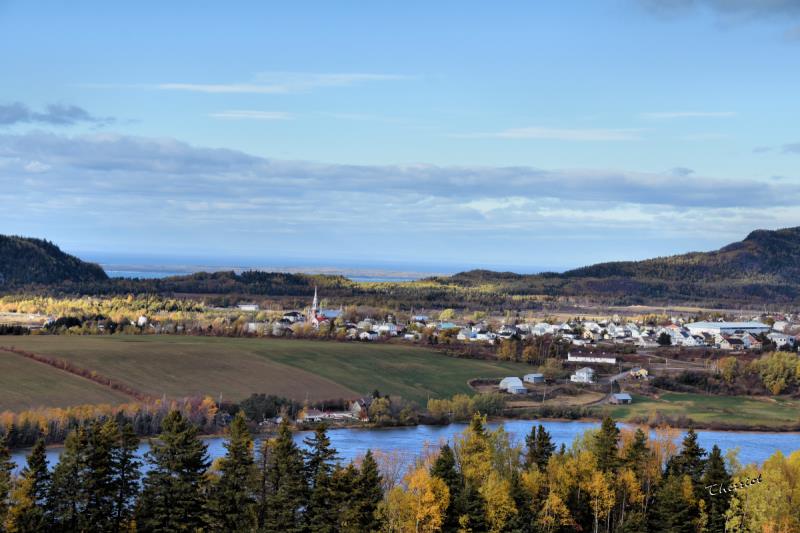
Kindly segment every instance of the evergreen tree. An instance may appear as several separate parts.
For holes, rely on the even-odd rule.
[[[704,458],[706,451],[699,446],[696,432],[690,428],[683,440],[681,451],[675,456],[671,458],[667,468],[667,473],[673,475],[679,476],[686,475],[690,477],[698,495],[700,494],[700,485],[706,462]]]
[[[725,514],[728,509],[730,500],[730,493],[722,493],[719,488],[728,486],[731,481],[731,477],[727,472],[720,448],[716,445],[714,445],[708,459],[701,482],[704,489],[704,498],[706,501],[706,507],[708,515],[708,531],[714,533],[725,533]],[[716,486],[712,489],[716,494],[712,497],[706,489],[711,486]]]
[[[347,467],[337,466],[329,477],[320,472],[318,479],[311,496],[312,505],[316,512],[309,517],[309,531],[325,533],[336,533],[340,532],[353,533],[359,533],[366,530],[360,526],[357,514],[356,495],[358,472],[351,462]]]
[[[612,471],[619,465],[618,446],[619,430],[611,417],[605,417],[598,432],[594,436],[594,451],[597,458],[597,464],[599,469],[604,472]]]
[[[153,442],[151,451],[146,455],[151,467],[143,482],[144,487],[136,512],[136,520],[137,528],[142,531],[193,531],[204,528],[207,522],[207,516],[205,506],[205,472],[209,464],[206,447],[197,437],[197,428],[189,423],[178,411],[172,411],[164,419],[162,423],[163,430],[158,440]]]
[[[458,508],[461,513],[459,517],[459,529],[475,532],[483,531],[487,531],[486,518],[486,502],[476,486],[468,482],[461,493]]]
[[[352,513],[354,517],[354,531],[367,532],[379,530],[380,524],[376,516],[376,512],[379,504],[383,498],[382,481],[378,465],[369,449],[362,462],[353,488]]]
[[[53,471],[47,501],[47,520],[50,531],[56,531],[69,532],[78,530],[79,521],[85,509],[84,482],[86,447],[86,434],[84,428],[80,428],[71,432],[66,439],[64,449]]]
[[[669,475],[664,481],[658,491],[650,513],[649,520],[651,530],[661,533],[695,533],[695,517],[691,507],[691,502],[687,502],[684,496],[683,476]]]
[[[550,457],[554,453],[556,446],[552,441],[550,435],[540,423],[537,427],[532,427],[531,432],[526,438],[527,451],[525,463],[527,467],[535,466],[541,470],[545,468]]]
[[[123,531],[132,520],[136,501],[139,492],[140,464],[136,454],[139,444],[139,440],[134,431],[132,424],[126,423],[116,437],[116,443],[112,451],[112,469],[114,501],[111,514],[112,518],[112,531],[116,533]]]
[[[304,439],[304,443],[309,449],[305,454],[306,459],[304,469],[307,483],[309,487],[313,487],[321,473],[325,478],[330,476],[337,458],[336,452],[331,446],[330,440],[326,433],[326,426],[322,424],[315,429],[313,436]]]
[[[524,489],[522,485],[519,472],[515,469],[510,480],[510,494],[517,512],[510,520],[506,527],[510,532],[517,533],[533,533],[537,530],[534,529],[535,514],[532,507],[533,502],[528,494]]]
[[[260,498],[259,521],[259,528],[289,533],[301,532],[303,528],[301,513],[307,503],[307,486],[305,482],[303,456],[295,444],[287,421],[283,421],[279,428],[277,437],[265,443],[263,452],[264,457],[261,478],[262,497]]]
[[[13,492],[12,499],[13,503],[8,512],[7,529],[9,533],[34,533],[46,530],[45,513],[46,500],[49,490],[50,478],[47,464],[45,442],[40,437],[35,444]]]
[[[458,520],[461,513],[458,505],[461,500],[461,496],[463,480],[457,470],[456,459],[451,447],[447,443],[441,448],[438,456],[431,467],[431,475],[442,479],[448,487],[450,496],[443,525],[443,532],[457,531],[459,524]]]
[[[639,476],[652,452],[647,445],[647,437],[641,428],[637,428],[632,442],[630,446],[626,451],[624,460],[626,465]]]
[[[85,475],[83,481],[83,489],[85,493],[85,507],[82,518],[85,528],[94,531],[114,531],[114,506],[116,498],[113,465],[113,452],[115,444],[119,437],[119,428],[115,420],[112,419],[104,423],[97,421],[93,423],[86,437],[85,448]]]
[[[214,489],[211,503],[215,520],[215,527],[221,531],[251,531],[255,526],[255,500],[254,495],[255,471],[253,455],[253,440],[247,427],[243,411],[239,411],[232,421],[228,439],[225,445],[227,453],[219,462],[220,478]]]
[[[7,516],[10,504],[10,499],[12,487],[12,475],[14,467],[8,443],[7,434],[0,438],[0,531],[2,530]]]

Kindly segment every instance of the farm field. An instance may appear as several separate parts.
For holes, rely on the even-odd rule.
[[[153,396],[179,397],[206,394],[238,401],[255,392],[274,394],[301,400],[318,400],[365,395],[377,389],[383,394],[396,394],[424,405],[429,397],[448,397],[456,393],[469,393],[468,380],[475,377],[495,378],[510,375],[521,375],[529,369],[528,365],[451,358],[430,350],[412,347],[361,343],[344,343],[298,340],[163,336],[26,336],[0,339],[0,346],[10,346],[48,356],[60,358],[112,378]],[[57,371],[39,363],[43,373]],[[43,390],[43,403],[50,402],[47,391]]]
[[[671,418],[683,415],[697,422],[708,423],[716,422],[725,424],[746,426],[784,427],[788,425],[800,423],[800,401],[786,398],[766,398],[715,396],[686,393],[671,392],[661,394],[657,399],[633,394],[633,404],[612,407],[608,413],[613,417],[621,420],[637,417],[646,417],[658,411]]]
[[[0,412],[7,410],[18,411],[44,406],[51,407],[66,407],[71,405],[108,403],[115,404],[131,401],[127,396],[80,377],[69,374],[35,361],[10,353],[0,352]]]

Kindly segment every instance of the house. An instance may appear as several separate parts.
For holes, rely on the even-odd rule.
[[[259,311],[259,305],[254,303],[241,303],[237,305],[237,308],[242,311],[253,312]]]
[[[282,319],[289,323],[299,322],[304,320],[303,314],[297,311],[290,311],[286,312],[282,315]]]
[[[441,322],[438,326],[439,331],[440,330],[444,330],[459,329],[461,328],[457,325],[451,322]]]
[[[378,339],[378,333],[374,331],[362,331],[358,336],[359,340],[370,341],[374,341]]]
[[[391,336],[396,336],[400,330],[396,323],[387,322],[379,325],[377,329],[378,333],[385,334]]]
[[[360,420],[368,420],[369,418],[368,410],[373,398],[365,397],[360,399],[353,401],[350,406],[350,412],[352,416]]]
[[[775,321],[772,326],[772,330],[780,332],[785,332],[787,327],[790,325],[787,321],[780,320],[782,321]]]
[[[616,357],[613,357],[604,352],[593,352],[589,351],[585,352],[568,352],[567,362],[583,362],[607,364],[616,364]]]
[[[309,408],[303,410],[298,416],[298,421],[303,422],[319,422],[325,419],[325,414],[321,411],[313,408]]]
[[[629,371],[629,375],[635,378],[639,378],[643,379],[648,377],[648,372],[646,369],[639,367],[634,367]]]
[[[531,383],[544,383],[545,381],[544,375],[540,373],[532,373],[530,374],[526,374],[523,378],[524,382]]]
[[[748,333],[741,336],[740,337],[746,349],[755,350],[759,350],[763,347],[763,343],[757,338],[751,334]]]
[[[570,376],[570,381],[576,383],[592,383],[594,380],[594,370],[589,367],[585,367],[578,370]]]
[[[527,392],[527,390],[524,385],[521,379],[517,377],[505,377],[500,381],[499,388],[511,394],[523,394]]]
[[[771,333],[766,336],[779,348],[779,349],[786,345],[793,346],[795,342],[795,338],[793,336],[782,333]]]
[[[632,397],[627,393],[616,393],[612,395],[610,399],[609,398],[609,403],[617,405],[620,404],[628,404],[632,403]]]

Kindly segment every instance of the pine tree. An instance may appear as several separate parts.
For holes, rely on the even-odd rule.
[[[294,442],[287,422],[283,421],[279,428],[277,437],[265,443],[263,454],[264,458],[260,484],[263,490],[259,512],[260,519],[259,528],[290,533],[303,531],[301,511],[307,504],[307,487],[305,480],[302,454]]]
[[[116,437],[116,443],[112,451],[112,468],[114,501],[111,514],[112,518],[112,531],[116,533],[123,531],[133,518],[135,504],[139,491],[140,468],[141,464],[136,455],[139,444],[139,440],[134,431],[132,424],[126,423]]]
[[[11,455],[6,434],[0,440],[0,530],[2,530],[7,516],[10,504],[10,499],[12,487],[12,475],[14,468],[14,463],[11,459]]]
[[[58,531],[69,532],[78,530],[79,521],[85,509],[84,480],[84,474],[86,470],[86,432],[82,427],[69,434],[65,442],[64,450],[60,456],[58,462],[53,471],[47,501],[47,520],[50,531]]]
[[[729,485],[731,481],[731,477],[727,472],[720,448],[716,445],[714,445],[708,459],[701,482],[704,489],[704,494],[708,516],[708,531],[714,533],[725,533],[725,514],[728,509],[730,500],[730,493],[722,493],[719,488]],[[712,496],[705,489],[711,486],[715,486],[714,491],[716,495]]]
[[[215,520],[215,527],[222,531],[252,531],[255,526],[255,499],[254,495],[255,473],[253,454],[253,440],[247,427],[243,411],[239,411],[232,421],[228,439],[225,445],[227,453],[219,462],[220,478],[214,489],[211,503]]]
[[[516,469],[512,474],[510,482],[510,494],[517,512],[510,520],[506,527],[510,531],[516,533],[531,533],[535,532],[534,523],[536,517],[532,507],[533,503],[530,496],[524,489],[522,485],[519,472]]]
[[[46,449],[44,440],[40,438],[36,443],[27,459],[27,463],[22,472],[12,496],[12,505],[8,512],[7,529],[9,533],[34,533],[46,530],[45,513],[46,500],[49,490],[50,479],[46,455]]]
[[[144,487],[136,513],[137,528],[142,531],[192,531],[204,528],[207,522],[207,515],[205,505],[205,472],[209,464],[206,446],[197,437],[197,428],[189,423],[178,411],[172,411],[162,421],[162,432],[158,440],[153,442],[152,448],[146,456],[152,468],[145,477],[143,483]]]
[[[352,504],[353,515],[355,520],[354,531],[360,531],[364,532],[377,531],[380,526],[376,513],[379,503],[383,500],[382,481],[378,465],[369,449],[365,455],[355,480]]]
[[[532,426],[531,432],[526,438],[527,451],[525,463],[527,467],[535,466],[541,470],[545,468],[556,447],[552,441],[550,435],[540,423],[537,428]]]
[[[486,518],[486,502],[476,486],[468,482],[461,493],[461,497],[458,503],[458,507],[461,512],[459,519],[459,529],[475,532],[483,531],[487,531]]]
[[[460,512],[458,505],[461,500],[463,481],[457,469],[455,457],[451,447],[445,443],[441,448],[438,456],[431,467],[431,475],[443,479],[449,490],[450,497],[443,525],[443,531],[455,531],[458,529]]]
[[[594,441],[594,451],[597,458],[597,465],[600,470],[604,472],[613,471],[619,465],[618,446],[619,430],[611,417],[606,417],[602,423],[598,433],[595,434]]]

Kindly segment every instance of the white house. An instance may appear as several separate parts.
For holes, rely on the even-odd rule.
[[[594,380],[594,370],[589,367],[585,367],[578,370],[573,374],[571,375],[570,380],[571,382],[580,383],[592,383]]]
[[[544,375],[540,373],[532,373],[530,374],[526,374],[523,378],[524,381],[528,383],[544,383],[545,381]]]
[[[795,338],[793,336],[782,333],[774,333],[774,332],[767,335],[770,340],[775,343],[778,348],[788,344],[788,345],[793,346],[795,342]]]
[[[521,379],[517,377],[504,377],[500,382],[499,387],[500,389],[512,394],[524,394],[527,390],[524,385]]]
[[[576,362],[610,364],[616,364],[617,361],[615,357],[603,356],[605,354],[593,355],[574,355],[570,352],[568,352],[568,362]],[[589,354],[592,352],[588,352]]]
[[[360,340],[373,341],[377,340],[378,338],[378,333],[374,331],[362,331],[358,336]]]
[[[259,305],[254,303],[241,303],[237,305],[237,308],[242,311],[254,312],[259,310]]]

